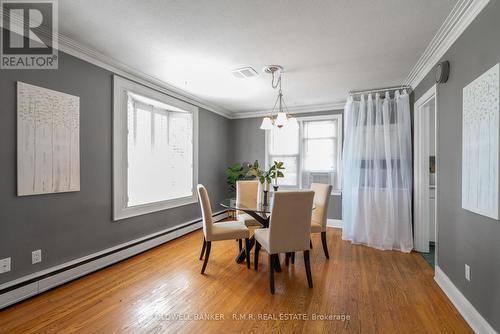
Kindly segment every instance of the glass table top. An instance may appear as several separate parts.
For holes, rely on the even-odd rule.
[[[237,204],[236,199],[234,198],[227,198],[222,201],[221,201],[220,205],[225,208],[232,210],[251,211],[258,213],[265,213],[270,214],[272,211],[272,201],[273,203],[272,196],[268,201],[268,205],[264,205],[261,203],[255,203],[255,205],[250,205],[252,206],[247,205]],[[314,211],[315,207],[313,204],[313,209]]]
[[[236,199],[234,198],[227,198],[222,201],[221,201],[220,205],[225,208],[232,210],[251,211],[259,213],[271,213],[272,209],[272,199],[269,199],[269,203],[268,205],[264,205],[261,203],[254,203],[256,204],[251,206],[247,205],[237,204]]]

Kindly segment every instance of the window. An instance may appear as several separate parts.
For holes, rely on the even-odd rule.
[[[114,219],[116,220],[192,203],[197,201],[195,186],[197,182],[197,108],[191,105],[156,91],[115,76],[114,82]]]
[[[298,118],[299,129],[285,127],[281,129],[275,128],[266,132],[266,164],[268,165],[274,161],[283,161],[286,169],[284,178],[277,180],[280,186],[295,188],[309,188],[312,182],[331,184],[336,192],[340,191],[340,180],[342,136],[342,115],[330,115],[326,116],[319,116]]]

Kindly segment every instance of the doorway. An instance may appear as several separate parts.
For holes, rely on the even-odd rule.
[[[437,90],[435,85],[415,102],[414,111],[414,209],[414,246],[416,251],[421,252],[426,260],[433,268],[437,263],[437,243],[438,239],[437,218],[437,193],[438,189],[437,176],[438,169],[437,140],[438,119],[437,114]]]

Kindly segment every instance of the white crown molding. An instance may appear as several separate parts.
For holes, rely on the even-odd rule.
[[[443,271],[439,266],[435,266],[435,275],[434,279],[442,290],[473,330],[476,333],[493,334],[497,333],[466,298]]]
[[[170,96],[184,101],[195,106],[211,111],[227,118],[231,118],[232,112],[197,97],[166,82],[158,79],[143,72],[133,68],[84,45],[58,32],[58,50],[114,73],[115,74],[149,87]],[[16,15],[10,15],[10,19],[16,26],[23,27],[23,20]],[[42,25],[40,32],[45,35],[49,35],[52,33]]]
[[[176,98],[193,105],[213,112],[227,118],[232,118],[232,112],[193,95],[166,82],[131,67],[80,43],[58,32],[57,34],[58,42],[57,49],[65,53],[112,72],[117,75],[146,86],[172,97]],[[9,15],[11,22],[16,26],[23,29],[24,19],[16,15]],[[49,37],[52,33],[46,26],[41,26],[40,33]]]
[[[177,98],[193,105],[213,112],[227,118],[231,118],[232,112],[197,97],[189,93],[143,72],[135,69],[101,53],[85,46],[63,35],[59,34],[59,50],[63,52],[105,69],[125,78],[152,88],[172,97]]]
[[[177,98],[194,105],[203,108],[230,119],[239,119],[265,116],[270,114],[271,110],[244,112],[231,111],[193,95],[168,83],[129,66],[75,41],[70,38],[59,33],[59,50],[112,72],[120,76],[147,86],[173,97]],[[404,84],[414,88],[420,83],[463,32],[491,0],[459,0],[441,26],[405,80]],[[307,113],[343,109],[345,102],[331,103],[332,104],[296,106],[289,108],[290,113]]]
[[[404,84],[414,88],[419,84],[438,62],[458,38],[489,2],[491,0],[459,0],[441,26],[427,47],[424,52],[410,72],[404,83]]]
[[[345,101],[341,102],[328,104],[315,105],[295,106],[288,108],[288,112],[291,114],[298,114],[318,112],[324,111],[343,110],[345,105]],[[232,119],[236,119],[251,118],[268,116],[272,113],[272,108],[267,110],[254,111],[246,112],[233,112]]]

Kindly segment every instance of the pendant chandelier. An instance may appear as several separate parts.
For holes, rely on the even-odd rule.
[[[289,115],[287,107],[283,98],[281,83],[282,83],[282,77],[283,67],[279,65],[270,65],[266,67],[265,66],[264,71],[272,75],[272,80],[271,84],[273,89],[279,88],[278,95],[270,115],[263,118],[260,129],[265,130],[270,130],[275,127],[280,128],[287,127],[291,127],[298,128],[298,123],[296,118]],[[277,78],[276,83],[275,80],[276,76]],[[277,111],[275,115],[275,110]]]

